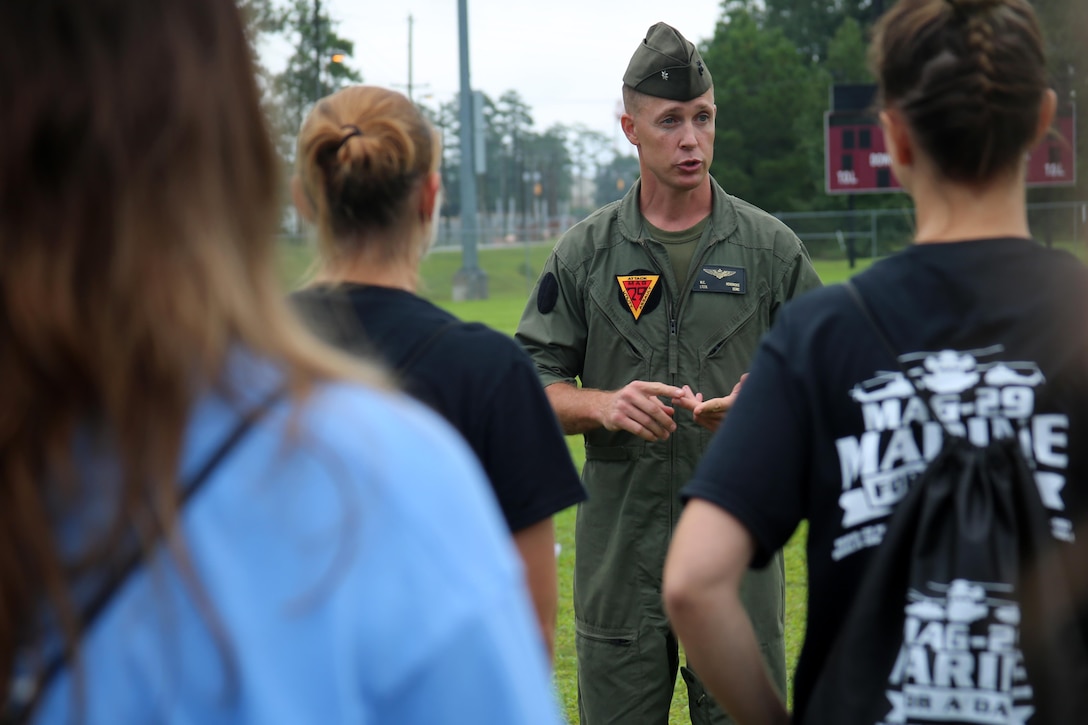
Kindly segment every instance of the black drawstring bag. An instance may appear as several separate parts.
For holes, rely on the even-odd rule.
[[[999,439],[982,448],[946,430],[942,449],[917,478],[890,518],[884,540],[872,555],[846,621],[818,677],[802,719],[805,724],[866,725],[901,723],[1025,723],[1044,725],[1088,722],[1088,650],[1079,624],[1060,542],[1055,540],[1031,470],[1016,438]],[[898,357],[853,285],[845,285],[896,361]],[[918,390],[929,404],[928,391]]]

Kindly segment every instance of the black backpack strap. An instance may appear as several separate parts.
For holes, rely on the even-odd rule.
[[[910,376],[908,369],[901,361],[895,348],[891,343],[882,325],[878,322],[864,298],[851,280],[846,280],[843,285],[888,353],[907,382],[911,384],[925,402],[927,407],[933,414],[935,420],[939,423],[946,434],[955,437],[960,437],[955,434],[938,415],[932,404],[932,392]]]
[[[182,488],[179,504],[179,512],[204,487],[215,470],[251,431],[253,427],[284,395],[283,388],[276,388],[269,396],[242,415],[235,426],[212,452],[202,465]],[[36,708],[41,696],[68,663],[67,652],[62,647],[50,657],[34,683],[23,681],[13,683],[0,722],[6,724],[27,723]],[[114,565],[103,583],[77,615],[80,632],[88,632],[116,594],[143,562],[148,551],[138,546],[133,546],[122,552],[122,559]]]
[[[870,308],[857,288],[851,280],[846,280],[843,285],[883,345],[902,372],[907,376],[907,372],[899,360],[898,354],[885,333],[882,327],[872,313]]]

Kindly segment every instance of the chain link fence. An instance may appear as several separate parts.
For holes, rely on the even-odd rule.
[[[783,212],[775,215],[793,229],[805,244],[811,256],[818,259],[836,259],[886,256],[910,244],[914,234],[914,214],[912,208],[825,212]],[[1076,246],[1088,245],[1088,201],[1037,203],[1028,205],[1029,226],[1036,240],[1047,245]]]
[[[878,258],[902,249],[912,242],[915,228],[913,208],[824,212],[783,212],[775,214],[799,236],[814,259]],[[540,214],[524,217],[480,214],[475,237],[479,248],[520,247],[553,241],[580,219],[570,214],[550,216]],[[1037,203],[1028,205],[1029,225],[1036,240],[1049,246],[1088,247],[1088,201]],[[435,251],[455,251],[463,248],[464,236],[458,218],[442,217],[435,245]],[[283,236],[288,247],[303,247],[304,236],[300,234]]]
[[[542,214],[526,217],[520,215],[516,217],[491,214],[481,214],[478,219],[475,236],[478,246],[485,248],[507,246],[553,240],[580,220],[578,217],[564,213],[548,216]],[[465,233],[460,223],[460,219],[455,217],[441,217],[434,245],[435,250],[463,248]]]

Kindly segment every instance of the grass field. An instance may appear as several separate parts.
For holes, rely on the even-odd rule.
[[[477,301],[451,302],[452,278],[461,265],[461,254],[455,250],[434,252],[425,260],[421,273],[421,294],[465,320],[483,322],[500,331],[512,334],[550,249],[550,243],[479,250],[479,264],[487,275],[489,299]],[[556,537],[562,548],[558,559],[560,600],[556,644],[555,681],[562,708],[569,722],[577,723],[577,695],[573,616],[571,597],[574,554],[574,509],[569,509],[556,517]],[[787,603],[786,641],[789,670],[792,674],[803,636],[805,623],[805,584],[804,529],[800,529],[786,549]],[[286,241],[281,247],[281,271],[287,285],[293,287],[302,282],[312,254],[306,244]],[[852,273],[845,260],[816,262],[817,271],[825,283],[842,281]],[[678,725],[689,722],[686,688],[679,677],[668,723]],[[570,451],[579,471],[585,460],[581,437],[568,437]],[[868,266],[868,260],[860,260],[856,272]]]

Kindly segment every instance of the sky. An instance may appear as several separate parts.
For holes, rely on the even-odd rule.
[[[720,0],[627,0],[623,3],[594,0],[467,0],[470,84],[494,100],[508,90],[516,90],[530,107],[535,131],[542,132],[555,123],[581,124],[606,134],[621,152],[627,143],[620,134],[617,114],[623,73],[630,57],[653,23],[664,20],[696,44],[709,39],[721,14]],[[457,0],[321,0],[341,36],[355,43],[354,56],[348,63],[362,74],[364,83],[391,87],[407,94],[409,81],[409,14],[412,18],[412,97],[424,105],[434,107],[455,97],[460,87]],[[261,50],[262,59],[272,72],[280,70],[291,50],[273,41]]]

